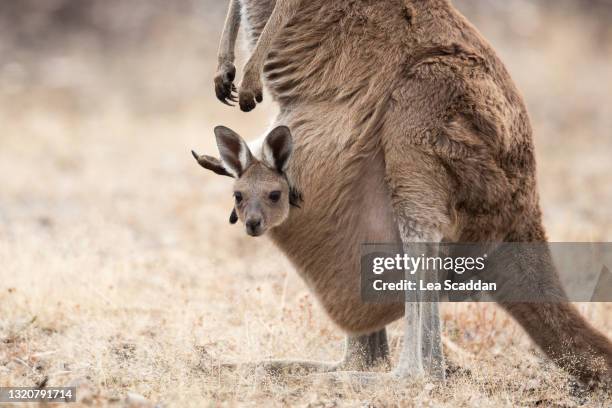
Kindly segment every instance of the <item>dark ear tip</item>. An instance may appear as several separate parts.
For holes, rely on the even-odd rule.
[[[199,155],[193,150],[191,150],[191,152],[194,158],[198,161],[199,161]]]
[[[238,217],[235,208],[231,212],[229,220],[230,224],[236,224],[238,220]]]
[[[283,141],[287,141],[291,147],[293,140],[292,135],[290,130],[287,126],[283,125],[279,125],[272,130],[269,134],[270,138],[269,140],[272,140],[280,142]]]
[[[239,135],[231,129],[227,127],[222,125],[217,125],[214,129],[215,138],[218,145],[237,139],[241,139]]]
[[[284,125],[280,125],[275,128],[275,134],[276,132],[285,136],[286,136],[291,139],[292,137],[291,131],[290,131],[289,127],[288,127]]]
[[[217,138],[222,137],[226,135],[232,135],[236,133],[231,129],[225,126],[221,125],[218,125],[214,127],[214,133]]]

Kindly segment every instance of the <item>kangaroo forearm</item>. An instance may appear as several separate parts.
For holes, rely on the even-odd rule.
[[[246,64],[245,72],[261,73],[263,69],[263,65],[269,51],[271,45],[278,33],[287,23],[293,15],[301,0],[277,0],[275,7],[260,36],[253,52]]]
[[[239,0],[230,0],[229,6],[218,51],[218,61],[219,65],[228,62],[233,63],[235,59],[235,46],[238,32],[240,25],[241,13]]]

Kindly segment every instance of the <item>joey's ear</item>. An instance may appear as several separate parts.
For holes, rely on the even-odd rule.
[[[217,174],[226,176],[233,177],[225,168],[219,159],[210,156],[197,154],[196,152],[192,150],[192,154],[193,156],[201,166],[207,169],[212,171]]]
[[[217,126],[214,130],[216,137],[217,144],[223,166],[233,177],[239,178],[251,164],[253,160],[252,155],[246,143],[237,133],[226,127],[222,126]]]
[[[268,166],[275,169],[280,172],[285,172],[289,158],[292,152],[293,145],[292,138],[289,128],[285,126],[278,126],[269,133],[266,138],[263,145],[263,160]]]

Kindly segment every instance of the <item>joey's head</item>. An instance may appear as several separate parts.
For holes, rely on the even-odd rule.
[[[230,223],[236,223],[239,219],[245,226],[247,234],[254,236],[261,236],[269,229],[280,225],[287,219],[291,206],[299,207],[300,196],[291,185],[286,174],[286,170],[292,151],[292,139],[289,129],[284,126],[275,127],[266,137],[262,145],[261,158],[255,157],[244,140],[235,132],[228,128],[218,125],[214,130],[221,159],[192,152],[197,161],[201,166],[218,174],[235,178],[233,192],[235,203],[230,218]]]

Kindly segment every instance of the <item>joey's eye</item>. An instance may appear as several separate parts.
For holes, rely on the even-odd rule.
[[[280,200],[281,196],[281,192],[279,191],[273,191],[269,193],[269,199],[273,202],[277,202]]]
[[[234,195],[236,203],[238,203],[238,204],[242,202],[243,198],[242,194],[239,192],[235,192]]]

